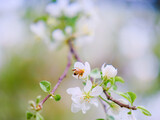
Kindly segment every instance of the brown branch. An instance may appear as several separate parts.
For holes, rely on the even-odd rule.
[[[113,98],[104,90],[105,96],[106,94],[107,99],[112,101],[121,107],[123,107],[134,110],[137,110],[136,106],[130,106],[127,104],[121,103],[120,101],[116,100]]]

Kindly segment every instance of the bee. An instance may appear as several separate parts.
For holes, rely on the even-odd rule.
[[[75,77],[77,74],[79,79],[80,75],[82,78],[84,71],[84,69],[80,69],[76,68],[77,69],[73,69],[71,70],[75,72],[74,73]]]

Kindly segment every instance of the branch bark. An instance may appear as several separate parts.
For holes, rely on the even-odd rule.
[[[136,106],[130,106],[127,104],[121,103],[120,101],[116,100],[113,98],[104,90],[105,96],[106,94],[107,99],[112,101],[121,107],[123,107],[134,110],[137,110]]]

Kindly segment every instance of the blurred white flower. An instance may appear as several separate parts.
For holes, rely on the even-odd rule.
[[[39,21],[36,23],[31,24],[30,28],[32,32],[40,38],[43,39],[47,38],[46,31],[46,26],[44,22],[43,21]]]
[[[80,62],[76,62],[74,65],[74,69],[71,71],[74,71],[73,77],[75,77],[77,79],[86,79],[88,75],[89,75],[91,70],[90,65],[88,62],[84,62],[86,63],[84,64]]]
[[[84,114],[85,114],[87,110],[89,110],[92,104],[97,107],[98,107],[98,100],[95,98],[98,96],[103,92],[103,90],[101,86],[96,86],[96,87],[92,89],[92,82],[89,80],[87,80],[86,86],[85,86],[83,91],[81,91],[79,87],[71,88],[67,89],[67,93],[73,96],[71,98],[73,102],[71,107],[71,111],[75,113],[80,111],[81,109]]]
[[[72,27],[70,26],[66,26],[65,31],[65,32],[67,35],[71,35],[72,33]]]
[[[77,36],[76,41],[77,45],[81,45],[92,42],[95,36],[95,31],[96,27],[95,29],[96,22],[94,20],[83,17],[81,18],[77,21],[76,28],[76,34],[78,37]]]
[[[109,79],[116,76],[117,74],[117,69],[116,69],[111,65],[106,65],[105,67],[105,63],[104,63],[101,68],[102,73],[103,77],[107,77],[107,79]]]
[[[56,2],[48,4],[46,8],[46,12],[47,12],[51,15],[55,17],[59,17],[63,15],[63,14],[68,17],[73,17],[77,15],[81,10],[81,8],[79,4],[77,2],[69,3],[71,1],[67,0],[59,0]]]
[[[62,30],[58,29],[57,29],[52,32],[52,36],[55,41],[63,41],[65,38],[65,36]]]

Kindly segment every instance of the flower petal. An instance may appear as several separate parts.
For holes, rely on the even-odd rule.
[[[90,64],[87,62],[85,62],[85,71],[87,75],[89,75],[91,71]]]
[[[101,86],[95,86],[97,87],[93,88],[90,94],[92,96],[98,96],[102,94],[103,90]]]
[[[92,82],[89,80],[87,80],[86,85],[84,88],[84,91],[87,93],[91,90],[92,86]]]
[[[74,68],[84,69],[86,67],[82,64],[84,63],[78,62],[77,61],[74,65]]]
[[[79,87],[74,87],[76,88],[69,88],[65,91],[69,94],[72,95],[81,95],[82,93]]]
[[[107,100],[107,98],[105,94],[104,93],[103,91],[101,95],[100,95],[103,99]]]
[[[79,112],[81,109],[81,105],[79,104],[72,103],[71,107],[71,111],[74,113]]]
[[[97,108],[98,106],[98,100],[95,98],[93,98],[90,100],[90,104],[92,104],[96,106]]]
[[[105,72],[105,63],[104,63],[101,68],[101,70],[104,77],[105,73],[104,75]]]
[[[77,96],[72,96],[71,98],[73,102],[77,104],[81,104],[84,100],[82,95],[75,95]]]
[[[89,110],[91,106],[92,105],[87,102],[83,102],[85,103],[82,103],[81,110],[82,108],[82,113],[85,114],[87,110]]]

